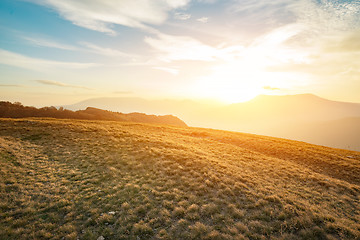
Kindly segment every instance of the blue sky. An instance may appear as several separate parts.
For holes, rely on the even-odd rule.
[[[0,7],[0,93],[2,100],[17,101],[36,106],[69,104],[92,97],[139,97],[150,98],[213,99],[229,103],[249,100],[259,94],[285,94],[312,93],[335,100],[360,102],[360,1],[302,0],[297,1],[281,0],[268,1],[234,0],[156,0],[152,1],[138,0],[107,1],[93,0],[28,0],[24,1],[1,0]]]

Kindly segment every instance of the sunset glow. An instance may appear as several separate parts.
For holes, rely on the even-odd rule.
[[[360,102],[360,81],[359,77],[360,61],[359,35],[360,23],[360,5],[358,1],[306,0],[297,1],[279,0],[273,2],[265,1],[199,1],[181,0],[145,1],[141,0],[107,1],[57,1],[41,0],[15,1],[5,0],[0,3],[2,25],[0,43],[0,92],[3,100],[18,101],[38,106],[44,105],[43,98],[49,105],[70,104],[86,99],[100,97],[141,97],[149,99],[173,98],[178,99],[211,99],[228,103],[247,101],[260,94],[275,95],[310,93],[330,99],[342,101]]]

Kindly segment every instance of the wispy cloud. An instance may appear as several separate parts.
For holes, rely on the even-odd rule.
[[[119,57],[125,57],[132,58],[137,57],[137,56],[120,51],[112,48],[106,48],[87,42],[80,42],[80,44],[86,47],[85,51],[90,51],[90,52],[106,56]]]
[[[340,38],[338,37],[334,39],[334,38],[326,42],[324,46],[324,49],[329,52],[340,52],[338,51],[345,52],[359,52],[360,50],[360,30],[356,30],[358,31],[351,32],[347,34],[342,35]]]
[[[155,49],[160,52],[161,56],[158,57],[163,61],[168,62],[176,60],[189,60],[210,61],[214,61],[218,53],[217,49],[202,43],[199,41],[193,38],[185,36],[175,36],[163,34],[158,34],[157,38],[151,37],[146,37],[145,42]]]
[[[178,75],[179,71],[180,70],[176,68],[162,67],[154,67],[152,68],[158,70],[163,71],[169,73],[173,75]]]
[[[86,86],[72,85],[63,83],[55,81],[49,80],[33,80],[35,81],[42,84],[47,85],[57,86],[60,87],[77,88],[89,90],[93,90],[92,88],[84,87]]]
[[[191,18],[191,14],[183,13],[179,12],[177,12],[174,14],[174,18],[178,20],[187,20]]]
[[[21,37],[30,43],[37,46],[43,47],[54,48],[58,49],[76,51],[89,52],[105,56],[134,58],[139,57],[131,54],[130,54],[111,48],[105,48],[89,42],[79,42],[79,44],[83,46],[81,47],[73,46],[60,43],[53,40],[43,39],[39,38],[25,37]]]
[[[44,47],[54,48],[66,50],[80,50],[77,47],[60,43],[56,42],[57,41],[52,40],[37,38],[27,37],[23,37],[23,39],[24,39],[30,43],[37,46]]]
[[[333,33],[338,31],[342,32],[350,30],[358,29],[360,26],[360,5],[359,1],[355,0],[343,1],[337,1],[327,0],[317,1],[303,0],[293,8],[291,9],[296,17],[297,22],[301,24],[310,30],[314,32],[322,34]]]
[[[207,3],[208,4],[212,4],[220,0],[198,0],[198,2]]]
[[[208,17],[200,17],[202,18],[198,18],[197,21],[204,23],[207,23],[209,19]]]
[[[0,84],[0,87],[23,87],[23,85],[13,84]]]
[[[61,17],[70,21],[74,24],[79,26],[93,30],[110,34],[117,34],[113,29],[112,24],[116,24],[148,30],[152,30],[153,29],[146,24],[162,24],[167,18],[168,12],[174,9],[186,6],[191,0],[165,0],[159,1],[137,0],[109,0],[105,1],[99,0],[94,0],[90,1],[86,0],[80,0],[76,1],[68,0],[57,1],[51,0],[29,0],[34,3],[45,6],[54,10],[59,13]]]
[[[250,0],[234,0],[228,7],[228,12],[235,15],[240,18],[239,21],[244,22],[251,23],[251,26],[256,26],[256,30],[258,31],[271,29],[275,27],[279,27],[296,21],[293,10],[301,3],[309,0],[301,0],[297,1],[287,0],[274,0],[270,1],[266,0],[260,0],[256,1]]]
[[[275,70],[282,72],[305,73],[323,79],[329,82],[333,79],[337,81],[341,80],[338,73],[345,73],[348,78],[353,78],[359,74],[349,69],[360,69],[360,5],[359,1],[350,0],[348,1],[335,1],[325,0],[319,1],[301,0],[296,4],[296,8],[293,6],[288,8],[293,14],[296,20],[294,24],[288,26],[298,31],[292,36],[282,43],[282,49],[290,49],[294,52],[302,53],[304,61],[293,62],[289,61],[281,65],[270,67],[269,70]]]
[[[285,0],[260,0],[256,1],[250,0],[235,0],[229,6],[228,11],[249,22],[254,26],[265,31],[291,24],[291,25],[298,24],[303,30],[301,35],[298,39],[302,44],[310,38],[310,41],[321,38],[325,35],[331,33],[332,35],[336,31],[346,31],[350,29],[356,29],[360,27],[360,4],[358,0],[339,1],[327,0],[316,1],[312,0],[301,0],[297,1]]]
[[[157,58],[161,61],[168,62],[185,60],[204,61],[208,62],[222,60],[231,61],[241,56],[244,51],[244,47],[240,45],[233,45],[229,46],[225,45],[216,46],[216,47],[206,44],[194,38],[186,36],[178,36],[163,34],[157,34],[156,37],[147,37],[143,40],[149,45],[155,50],[156,50],[158,55]]]
[[[43,71],[44,69],[53,68],[63,68],[78,69],[89,68],[97,66],[100,64],[90,63],[67,62],[56,61],[34,58],[15,53],[1,49],[0,50],[0,64],[3,64],[18,67],[32,70]]]
[[[132,94],[135,92],[129,91],[114,91],[113,94],[123,95],[127,95]]]
[[[282,89],[274,87],[268,86],[264,86],[263,89],[267,90],[276,91],[277,91]]]
[[[325,82],[331,86],[330,82],[344,81],[344,76],[354,82],[359,80],[358,73],[354,69],[360,69],[360,2],[356,0],[342,1],[323,0],[319,1],[305,0],[296,1],[284,0],[267,1],[263,0],[256,1],[246,0],[238,0],[232,6],[231,11],[244,18],[251,19],[252,24],[263,28],[263,35],[255,39],[246,50],[253,53],[247,54],[255,59],[268,59],[264,62],[265,70],[270,72],[289,73],[296,75],[304,74],[312,79],[312,82]]]

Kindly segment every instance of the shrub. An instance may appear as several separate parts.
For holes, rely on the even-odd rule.
[[[200,211],[202,215],[206,217],[210,217],[215,214],[219,212],[218,206],[213,203],[208,203],[210,204],[206,204],[202,206],[201,205]]]
[[[195,224],[189,227],[190,233],[191,238],[196,239],[200,239],[201,237],[205,237],[205,234],[206,236],[209,230],[209,227],[200,222],[196,222]]]
[[[172,210],[172,215],[175,217],[183,217],[185,213],[185,209],[182,207],[175,207],[173,211]]]
[[[149,236],[153,234],[153,230],[152,229],[148,224],[143,222],[144,221],[140,221],[140,222],[133,225],[133,231],[135,235],[145,236]]]

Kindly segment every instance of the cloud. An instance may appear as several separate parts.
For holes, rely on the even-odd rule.
[[[302,0],[297,1],[285,0],[274,0],[270,1],[266,0],[260,0],[256,1],[250,0],[235,0],[228,6],[228,13],[234,14],[242,19],[242,21],[249,23],[251,26],[255,26],[261,29],[267,29],[284,25],[290,23],[292,23],[296,20],[293,11]]]
[[[87,42],[82,42],[78,43],[85,47],[85,48],[62,44],[52,40],[43,39],[37,38],[24,37],[22,38],[26,40],[32,44],[43,47],[55,48],[65,50],[79,51],[95,53],[96,54],[107,56],[118,57],[125,57],[132,58],[139,57],[134,55],[123,52],[115,49],[109,48],[100,47],[100,46]]]
[[[290,38],[282,43],[282,49],[290,48],[299,53],[302,52],[304,61],[293,62],[291,61],[286,62],[281,65],[269,67],[269,71],[304,73],[309,75],[318,80],[325,81],[344,81],[345,74],[348,79],[354,79],[359,73],[353,69],[360,69],[360,5],[359,1],[332,1],[328,0],[316,1],[303,0],[292,10],[297,19],[293,26],[289,25],[289,28],[298,29]]]
[[[0,87],[23,87],[23,85],[13,84],[0,84]]]
[[[215,61],[219,57],[223,55],[218,49],[211,46],[205,44],[193,38],[186,36],[176,36],[164,34],[158,34],[157,38],[151,37],[146,37],[144,41],[160,53],[159,59],[163,61],[168,62],[182,60],[209,61]]]
[[[187,20],[191,18],[191,14],[189,14],[183,13],[177,12],[174,14],[174,18],[178,20]]]
[[[355,30],[357,31],[351,31],[336,35],[331,35],[333,36],[324,38],[317,42],[317,45],[318,49],[324,53],[330,54],[341,53],[356,54],[360,52],[360,30]]]
[[[153,69],[164,71],[173,75],[178,75],[179,71],[180,70],[176,68],[160,67],[153,67]]]
[[[268,86],[264,86],[263,89],[267,90],[276,91],[277,91],[282,89],[274,87]]]
[[[157,59],[164,62],[181,61],[185,60],[196,61],[214,62],[215,61],[225,61],[230,62],[242,57],[243,57],[246,50],[244,46],[240,45],[233,45],[221,44],[215,47],[204,43],[194,38],[186,36],[178,36],[163,34],[157,34],[156,37],[147,37],[143,40],[154,49],[157,55]]]
[[[207,17],[200,17],[202,18],[198,18],[197,21],[204,23],[207,23],[209,18]]]
[[[77,88],[89,90],[94,90],[92,89],[84,86],[72,85],[71,85],[59,82],[50,80],[33,80],[35,81],[42,84],[47,85],[57,86],[60,87]]]
[[[358,0],[341,1],[325,0],[319,1],[301,0],[301,4],[297,4],[296,8],[293,8],[292,10],[297,19],[297,22],[307,27],[306,28],[314,33],[333,33],[339,31],[341,32],[356,29],[360,27],[360,4]]]
[[[113,94],[125,95],[132,94],[134,93],[131,91],[114,91]]]
[[[355,70],[360,68],[360,2],[355,0],[343,1],[322,0],[320,1],[304,0],[294,1],[284,0],[262,1],[238,0],[233,12],[252,19],[251,23],[256,25],[262,21],[271,28],[263,28],[263,35],[255,39],[246,49],[254,59],[267,59],[264,63],[265,71],[283,73],[289,73],[293,76],[303,76],[303,78],[311,79],[312,83],[326,82],[330,85],[335,82],[354,82],[359,80],[359,72]],[[289,82],[294,81],[289,78]]]
[[[79,50],[77,47],[60,43],[57,42],[52,40],[43,39],[27,37],[23,37],[23,39],[27,40],[29,42],[34,45],[44,47],[54,48],[66,50]]]
[[[332,46],[339,51],[358,52],[360,51],[360,30],[355,31],[357,32],[352,32],[348,35],[343,38],[337,45],[338,46]]]
[[[203,3],[212,4],[218,1],[219,0],[196,0],[199,2]]]
[[[293,62],[289,62],[285,64],[274,66],[268,68],[269,71],[285,72],[302,73],[306,73],[315,76],[328,79],[337,77],[341,75],[344,77],[343,75],[355,74],[358,75],[360,71],[354,71],[354,69],[360,69],[360,53],[344,52],[327,52],[320,49],[311,52],[314,54],[308,58],[308,62],[299,63]]]
[[[263,33],[272,29],[290,24],[297,24],[303,28],[303,32],[298,39],[301,44],[307,43],[308,39],[310,43],[314,39],[320,38],[325,34],[333,33],[336,31],[346,31],[350,29],[355,29],[360,27],[360,2],[357,0],[337,1],[331,0],[300,0],[296,1],[286,0],[260,0],[256,1],[250,0],[235,0],[228,6],[228,12],[238,17],[240,23],[246,26],[256,27],[256,31]]]
[[[61,68],[80,69],[89,68],[99,66],[99,64],[91,63],[66,62],[39,59],[26,56],[1,49],[0,50],[0,64],[3,64],[23,68],[33,70],[42,71],[49,68]]]
[[[360,51],[357,34],[351,33],[343,36],[339,35],[334,35],[331,37],[325,37],[313,42],[313,46],[305,47],[298,46],[297,51],[303,53],[305,61],[290,61],[280,64],[268,67],[267,70],[274,72],[285,72],[299,75],[304,74],[311,78],[313,83],[322,84],[329,86],[335,84],[342,83],[343,85],[352,84],[359,82],[360,56]]]
[[[104,48],[88,42],[81,42],[79,43],[88,48],[87,52],[88,51],[98,54],[108,56],[120,57],[124,57],[133,58],[137,56],[131,54],[125,53],[121,51],[115,49],[109,48]]]
[[[54,0],[28,0],[34,3],[47,7],[58,12],[60,16],[76,25],[93,30],[114,35],[116,33],[113,29],[113,24],[115,24],[152,31],[153,29],[146,24],[156,25],[161,24],[167,19],[168,12],[174,9],[186,6],[191,0],[160,0],[156,1],[140,0],[109,0],[105,1],[101,0],[79,0],[75,1],[71,0],[64,0],[60,1]]]

